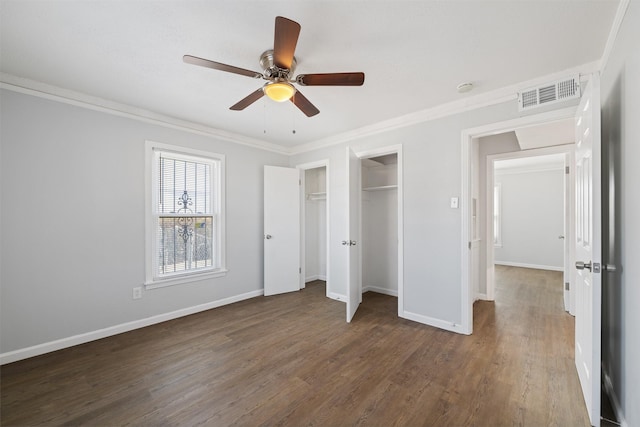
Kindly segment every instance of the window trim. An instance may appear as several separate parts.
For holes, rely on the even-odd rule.
[[[145,144],[145,277],[144,286],[147,290],[225,276],[228,271],[226,267],[226,225],[225,208],[226,202],[225,187],[225,155],[207,151],[199,150],[147,140]],[[197,157],[216,162],[218,171],[212,182],[212,192],[217,195],[213,203],[213,216],[218,218],[217,228],[214,232],[220,237],[215,243],[219,260],[219,266],[215,268],[190,272],[184,272],[168,275],[164,277],[159,277],[154,273],[156,248],[155,239],[155,215],[153,207],[156,202],[157,195],[155,191],[154,178],[158,172],[155,160],[158,152],[175,154],[176,158],[185,157]]]
[[[502,248],[503,244],[502,239],[502,182],[495,182],[492,201],[493,203],[493,242],[495,248]]]

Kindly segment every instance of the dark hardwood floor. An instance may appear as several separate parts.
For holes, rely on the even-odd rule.
[[[397,298],[368,292],[351,325],[345,322],[345,304],[325,298],[323,282],[310,283],[304,291],[278,296],[256,298],[97,341],[3,366],[1,370],[1,425],[76,425],[109,426],[127,425],[288,426],[515,426],[589,426],[573,361],[573,318],[562,310],[562,277],[557,273],[506,267],[499,267],[495,302],[477,302],[474,307],[474,335],[464,336],[397,318]]]

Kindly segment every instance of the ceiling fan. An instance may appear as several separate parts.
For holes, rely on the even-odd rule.
[[[291,100],[306,116],[311,117],[319,113],[318,109],[291,84],[293,83],[303,86],[361,86],[364,82],[364,73],[360,72],[309,74],[301,74],[293,78],[293,74],[297,63],[294,54],[301,26],[296,22],[278,15],[275,19],[275,27],[274,48],[263,53],[260,58],[260,64],[263,69],[262,73],[241,68],[185,54],[182,60],[186,63],[242,75],[258,79],[261,78],[268,81],[265,85],[229,108],[238,111],[244,109],[265,95],[274,101],[281,102]]]

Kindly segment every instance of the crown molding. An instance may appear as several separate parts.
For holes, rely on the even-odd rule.
[[[525,81],[498,89],[437,106],[387,120],[375,124],[362,127],[354,130],[290,148],[289,154],[293,155],[300,154],[344,143],[358,139],[425,122],[469,111],[510,101],[517,99],[517,93],[522,90],[562,78],[571,75],[579,74],[584,75],[599,71],[600,61],[594,61],[582,65]]]
[[[109,114],[132,119],[160,126],[203,136],[212,137],[217,139],[250,147],[286,155],[290,153],[286,147],[200,124],[164,115],[147,110],[93,96],[5,73],[0,73],[0,88],[34,96]]]
[[[481,108],[515,100],[519,91],[571,75],[579,74],[584,75],[600,71],[601,59],[575,67],[480,94],[401,116],[311,142],[292,147],[287,147],[215,128],[163,115],[150,111],[96,97],[0,72],[0,88],[53,100],[102,112],[214,138],[255,148],[286,155],[296,155],[329,147],[363,138]]]
[[[614,20],[608,36],[606,44],[600,61],[599,68],[600,71],[603,71],[606,67],[608,63],[609,57],[614,46],[616,39],[625,16],[630,2],[630,0],[621,0],[618,6]]]

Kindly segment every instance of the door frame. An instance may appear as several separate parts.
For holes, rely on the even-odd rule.
[[[305,183],[305,173],[307,170],[325,167],[326,210],[325,215],[326,237],[326,296],[330,297],[331,293],[330,270],[330,252],[331,248],[330,241],[330,159],[322,159],[322,160],[296,165],[295,168],[299,170],[300,180],[300,201],[301,205],[300,210],[301,214],[300,223],[300,262],[301,266],[300,285],[300,289],[306,288],[306,248],[306,206]]]
[[[461,333],[468,334],[473,334],[473,305],[475,298],[475,293],[472,287],[473,280],[470,276],[472,269],[470,252],[472,211],[471,176],[472,166],[478,167],[478,159],[472,159],[472,144],[477,144],[477,138],[508,132],[520,128],[571,118],[573,119],[577,106],[572,106],[565,108],[494,123],[472,128],[463,129],[461,133],[462,182],[461,197],[462,215],[461,228],[462,228],[460,245],[461,249]]]
[[[572,207],[574,198],[575,177],[573,164],[574,160],[575,143],[496,154],[487,156],[486,175],[486,209],[485,224],[486,236],[485,240],[486,266],[486,299],[490,301],[495,300],[495,248],[489,236],[493,236],[493,205],[494,199],[493,190],[495,183],[495,161],[534,157],[555,154],[564,154],[564,168],[569,167],[569,172],[563,183],[564,202],[564,211],[563,218],[564,230],[563,271],[566,277],[568,266],[572,265],[573,252],[569,243],[573,241],[574,220]],[[570,286],[569,290],[571,294],[574,290],[574,286]]]
[[[403,207],[404,203],[403,192],[403,147],[401,143],[396,145],[388,146],[354,152],[360,160],[384,155],[393,154],[397,154],[397,211],[398,259],[398,316],[406,319],[404,308],[404,254],[403,249],[404,245],[403,222]],[[360,206],[360,234],[362,237],[362,206]],[[361,250],[359,264],[362,270],[362,252]],[[360,205],[362,205],[362,195],[359,194]],[[361,194],[361,188],[357,189]],[[362,287],[359,294],[362,295]]]

